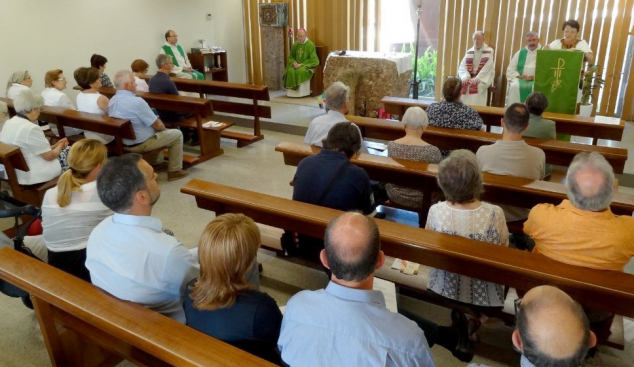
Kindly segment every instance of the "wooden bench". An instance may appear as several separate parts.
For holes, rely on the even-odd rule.
[[[424,202],[420,214],[425,218],[431,204],[432,192],[441,190],[437,184],[438,165],[368,154],[356,154],[350,162],[364,169],[373,180],[416,189],[424,192]],[[507,204],[527,208],[531,208],[540,203],[559,204],[563,200],[567,198],[565,185],[559,183],[528,179],[511,176],[502,176],[483,172],[483,179],[484,191],[483,200],[499,204]],[[301,143],[282,142],[274,149],[283,154],[285,165],[297,166],[302,159],[319,153],[321,148]],[[619,215],[631,215],[634,211],[634,196],[616,192],[611,205],[612,212]]]
[[[202,99],[207,95],[245,99],[249,100],[249,104],[226,100],[212,99],[213,111],[218,112],[234,114],[253,117],[253,125],[254,131],[253,135],[240,133],[229,131],[222,131],[222,137],[237,140],[238,147],[242,147],[263,139],[260,126],[260,118],[271,118],[271,107],[257,104],[260,101],[270,101],[268,86],[260,85],[243,84],[215,81],[186,79],[171,77],[179,91],[198,93]],[[144,78],[149,81],[151,74]]]
[[[124,358],[140,366],[251,366],[274,366],[272,364],[139,305],[117,299],[87,282],[9,248],[2,248],[0,252],[0,277],[30,293],[52,366],[59,367],[98,367],[115,366]]]
[[[314,96],[313,97],[321,95],[323,92],[323,70],[325,65],[324,50],[324,46],[315,46],[315,50],[317,57],[319,61],[319,65],[315,67],[313,75],[310,81],[310,88],[311,92],[310,96]]]
[[[57,185],[57,178],[44,183],[29,185],[23,185],[18,182],[16,170],[28,172],[30,170],[25,160],[19,147],[0,142],[0,164],[4,165],[4,170],[7,177],[6,181],[10,184],[13,197],[18,200],[37,207],[41,207],[42,202],[45,192],[49,189]]]
[[[200,148],[201,152],[200,156],[195,157],[186,155],[182,156],[184,160],[189,166],[198,164],[223,154],[224,150],[220,146],[220,138],[223,130],[233,125],[231,122],[223,122],[220,126],[214,127],[206,127],[202,125],[210,120],[214,113],[210,99],[200,98],[163,94],[143,92],[137,92],[136,95],[144,99],[150,107],[162,110],[191,114],[194,116],[177,122],[164,122],[166,125],[184,127],[197,130],[200,142]],[[115,95],[116,91],[114,88],[109,88],[101,87],[99,92],[109,98]]]
[[[563,141],[532,138],[524,138],[527,144],[540,148],[546,153],[546,163],[563,166],[569,166],[575,155],[584,151],[593,151],[602,154],[612,166],[615,173],[623,173],[624,167],[627,160],[627,149],[578,144]],[[492,144],[496,141],[501,139],[501,134],[479,131],[443,128],[428,126],[423,135],[425,141],[442,149],[469,149],[475,153],[480,146]],[[395,140],[404,136],[404,129],[400,121],[392,120],[384,120],[359,116],[347,115],[348,120],[358,125],[364,137],[385,140]]]
[[[541,255],[449,235],[381,220],[375,219],[380,232],[382,248],[386,255],[416,262],[422,265],[438,268],[524,290],[540,285],[548,284],[558,287],[585,306],[630,317],[634,314],[634,275],[625,273],[593,270],[560,263]],[[198,207],[212,211],[219,215],[226,213],[243,213],[259,223],[323,239],[326,226],[331,219],[341,214],[341,211],[195,179],[183,186],[181,192],[195,197]]]
[[[595,117],[588,117],[546,112],[543,114],[543,118],[555,121],[557,133],[593,138],[593,145],[597,144],[598,139],[605,139],[621,141],[625,125],[624,121],[620,120],[619,124],[611,124],[596,122]],[[387,113],[398,115],[401,120],[407,108],[415,106],[425,109],[434,101],[430,101],[386,96],[381,101],[384,105]],[[491,126],[501,126],[501,119],[504,116],[505,108],[501,107],[477,106],[472,106],[481,117],[487,127],[487,131],[490,131]]]

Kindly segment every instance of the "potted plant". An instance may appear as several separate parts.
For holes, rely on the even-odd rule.
[[[584,116],[592,116],[595,111],[594,106],[592,102],[595,98],[595,93],[601,88],[605,81],[603,79],[596,75],[598,69],[598,65],[591,65],[585,72],[583,76],[582,83],[582,91],[581,100],[579,108],[579,115]]]

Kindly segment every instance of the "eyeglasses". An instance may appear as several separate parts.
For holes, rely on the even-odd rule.
[[[179,36],[175,34],[173,35],[167,37],[177,37]]]
[[[516,318],[519,314],[519,312],[521,309],[522,298],[519,298],[514,301],[514,306]]]
[[[66,81],[66,78],[60,78],[58,79],[56,80],[58,81]]]

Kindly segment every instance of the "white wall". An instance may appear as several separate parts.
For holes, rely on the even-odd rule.
[[[39,93],[44,87],[44,76],[46,71],[59,68],[63,70],[69,82],[67,91],[73,101],[76,93],[71,89],[75,84],[72,71],[81,66],[90,66],[89,61],[93,53],[104,55],[109,61],[105,72],[112,78],[117,70],[129,68],[133,60],[141,58],[150,64],[150,74],[156,73],[154,60],[164,42],[164,32],[173,28],[179,36],[179,41],[186,51],[198,44],[197,39],[204,38],[214,45],[220,46],[228,51],[229,82],[246,83],[244,31],[242,8],[242,1],[234,0],[21,0],[0,0],[0,96],[4,97],[6,83],[14,70],[27,69],[33,78],[33,89]],[[212,12],[212,20],[208,21],[205,15]]]

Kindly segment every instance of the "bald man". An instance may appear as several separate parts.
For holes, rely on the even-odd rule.
[[[283,361],[290,366],[434,366],[428,345],[438,344],[451,350],[456,357],[468,363],[473,356],[472,344],[468,341],[466,320],[461,320],[450,327],[440,327],[426,320],[413,321],[400,314],[387,311],[383,293],[373,290],[374,271],[383,265],[386,256],[381,252],[378,228],[373,221],[359,213],[347,213],[330,221],[325,234],[325,249],[320,252],[321,263],[333,273],[327,288],[315,291],[302,291],[291,298],[286,307],[278,343]]]
[[[494,50],[484,42],[484,31],[476,31],[473,35],[474,46],[467,51],[459,66],[458,73],[463,85],[461,101],[466,105],[487,105],[487,95],[488,89],[494,81],[495,74],[494,65]]]
[[[310,80],[313,77],[314,69],[319,64],[319,60],[316,54],[316,49],[314,44],[307,36],[306,30],[302,28],[297,31],[297,40],[293,45],[289,54],[289,58],[283,75],[284,88],[289,89],[296,89],[303,83]]]
[[[579,367],[584,359],[589,349],[596,345],[596,335],[590,331],[588,320],[582,308],[564,292],[551,286],[541,286],[531,289],[522,299],[517,301],[517,322],[516,329],[512,335],[512,341],[515,347],[522,353],[521,362],[521,367],[547,366],[570,367]],[[472,364],[467,367],[482,367],[484,366]]]

